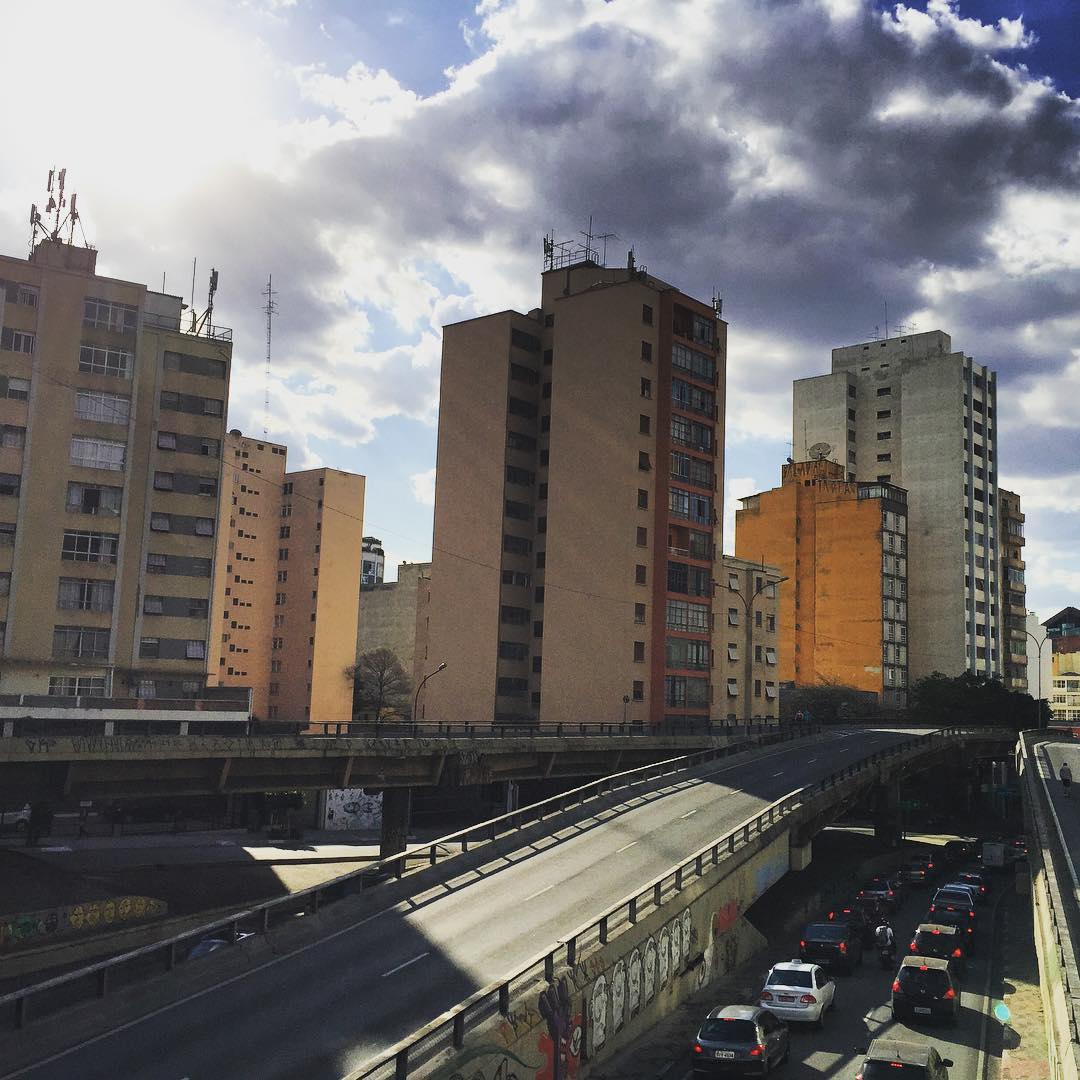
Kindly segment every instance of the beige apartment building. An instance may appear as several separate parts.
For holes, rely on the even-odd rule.
[[[387,648],[396,655],[410,678],[413,688],[417,687],[426,673],[428,608],[430,602],[431,562],[415,563],[401,562],[398,567],[396,581],[362,584],[360,589],[356,651],[356,658],[380,648]]]
[[[714,716],[732,722],[776,722],[779,717],[780,645],[777,625],[781,571],[776,567],[724,554],[721,563],[721,574],[717,589],[717,608],[724,608],[722,644],[716,654],[714,683],[719,701]]]
[[[181,698],[198,696],[206,684],[209,619],[224,428],[232,347],[230,330],[205,324],[189,334],[181,298],[96,273],[97,251],[43,238],[28,259],[0,256],[0,628],[3,632],[0,692],[48,695]]]
[[[820,456],[841,465],[850,481],[891,484],[906,490],[909,533],[908,613],[910,679],[915,681],[936,671],[955,676],[965,671],[996,677],[1005,673],[999,604],[998,478],[996,373],[954,348],[949,334],[937,330],[891,337],[833,349],[831,373],[795,381],[793,397],[793,456],[801,461]]]
[[[428,654],[429,668],[445,662],[446,669],[426,684],[421,712],[428,719],[488,721],[687,723],[728,714],[726,698],[716,695],[712,656],[724,636],[713,587],[720,558],[726,327],[713,308],[636,267],[631,253],[626,269],[605,267],[593,251],[564,253],[555,245],[542,278],[541,306],[526,314],[509,310],[448,326],[444,329]]]
[[[1016,493],[998,488],[998,524],[997,531],[1001,555],[1001,564],[999,574],[999,616],[1002,628],[1002,647],[1005,685],[1011,690],[1027,692],[1029,688],[1028,671],[1027,602],[1025,576],[1026,563],[1023,558],[1025,516],[1021,509],[1020,496]]]
[[[352,684],[344,672],[355,662],[365,477],[332,469],[286,472],[287,447],[232,431],[226,436],[221,536],[218,545],[219,572],[215,590],[211,685],[251,687],[253,715],[261,719],[295,722],[335,722],[352,718]]]

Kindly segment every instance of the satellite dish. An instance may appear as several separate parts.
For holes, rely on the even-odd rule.
[[[808,452],[812,460],[822,460],[828,458],[831,454],[833,450],[832,446],[826,442],[819,442],[814,444],[810,447]]]

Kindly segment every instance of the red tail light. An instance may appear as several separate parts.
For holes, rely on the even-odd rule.
[[[892,984],[892,992],[899,992],[901,988],[899,980],[895,979]]]
[[[952,952],[952,956],[959,959],[962,955],[962,950],[958,947]]]
[[[968,915],[969,913],[969,918],[974,918],[975,914],[974,910],[969,910]]]
[[[813,1004],[816,1002],[816,998],[811,994],[803,994],[800,998],[800,1002],[806,1004]]]
[[[773,1001],[773,996],[771,992],[763,990],[760,995],[760,1001]]]
[[[937,929],[935,929],[930,932],[934,935],[940,935],[941,931]]]
[[[766,1049],[765,1044],[759,1044],[750,1049],[749,1056],[753,1057],[757,1057],[762,1055]]]
[[[847,944],[844,942],[839,942],[839,950],[842,955],[847,953]]]
[[[805,949],[806,945],[806,941],[804,940],[800,940],[800,949]]]
[[[894,891],[890,889],[887,894],[890,897],[894,896]]]
[[[700,1054],[704,1051],[700,1043],[695,1043],[692,1051],[696,1054]]]
[[[909,951],[914,953],[917,949],[917,942],[914,940],[912,940],[909,945]]]
[[[954,989],[950,987],[942,996],[944,1000],[950,1000],[954,999],[956,995]]]

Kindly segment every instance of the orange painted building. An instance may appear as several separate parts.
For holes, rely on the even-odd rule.
[[[823,459],[784,465],[781,486],[743,499],[736,517],[736,556],[776,566],[790,580],[781,587],[779,619],[780,680],[800,686],[835,684],[876,692],[885,706],[898,707],[905,703],[907,686],[907,528],[906,491],[891,484],[848,482],[843,465]]]

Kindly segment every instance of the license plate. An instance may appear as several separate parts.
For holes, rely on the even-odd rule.
[[[929,1007],[914,1007],[914,1014],[926,1015],[930,1015],[932,1011]]]
[[[794,1002],[795,999],[793,995],[779,995],[779,1001],[784,1002]]]
[[[735,1056],[735,1052],[727,1050],[719,1050],[715,1052],[715,1057],[721,1059],[733,1059]]]

